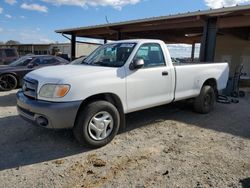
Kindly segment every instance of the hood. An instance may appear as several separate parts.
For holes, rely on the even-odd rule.
[[[101,72],[108,71],[116,69],[117,68],[105,67],[98,66],[80,65],[60,65],[56,66],[46,67],[44,68],[38,69],[27,74],[26,77],[37,80],[40,82],[45,82],[49,83],[50,82],[55,83],[59,83],[59,82],[64,80],[68,80],[74,77],[80,76],[80,75],[84,76],[92,74],[97,74],[95,73]]]

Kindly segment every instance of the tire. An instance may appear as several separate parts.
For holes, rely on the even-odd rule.
[[[108,102],[104,101],[96,101],[90,103],[84,108],[79,111],[75,124],[73,131],[75,137],[79,143],[84,144],[91,148],[98,148],[106,145],[114,139],[119,130],[120,124],[120,116],[118,111],[116,107],[112,104]]]
[[[0,78],[0,90],[3,91],[9,91],[15,89],[18,85],[18,81],[16,77],[14,75],[10,74],[3,74],[5,75],[1,75]]]
[[[203,114],[206,114],[213,110],[215,103],[216,98],[214,89],[210,86],[203,86],[201,90],[200,94],[195,100],[194,104],[194,108],[195,112]]]

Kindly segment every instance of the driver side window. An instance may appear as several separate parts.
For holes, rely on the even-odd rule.
[[[155,43],[146,43],[148,44],[144,44],[141,46],[140,47],[136,54],[134,59],[143,59],[144,61],[144,68],[156,67],[161,66],[165,66],[165,62],[163,53],[160,45]]]

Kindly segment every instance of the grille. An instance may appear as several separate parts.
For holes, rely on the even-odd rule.
[[[28,78],[24,78],[24,81],[22,89],[25,96],[26,96],[32,99],[37,99],[37,93],[38,81]]]

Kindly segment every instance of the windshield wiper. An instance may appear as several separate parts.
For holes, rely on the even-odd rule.
[[[89,63],[85,62],[84,64],[88,65],[97,66],[111,67],[118,67],[116,65],[112,64],[109,63],[111,62],[107,63],[109,62],[97,61],[99,62]]]
[[[98,61],[91,64],[95,65],[99,65],[105,63],[101,61]]]

